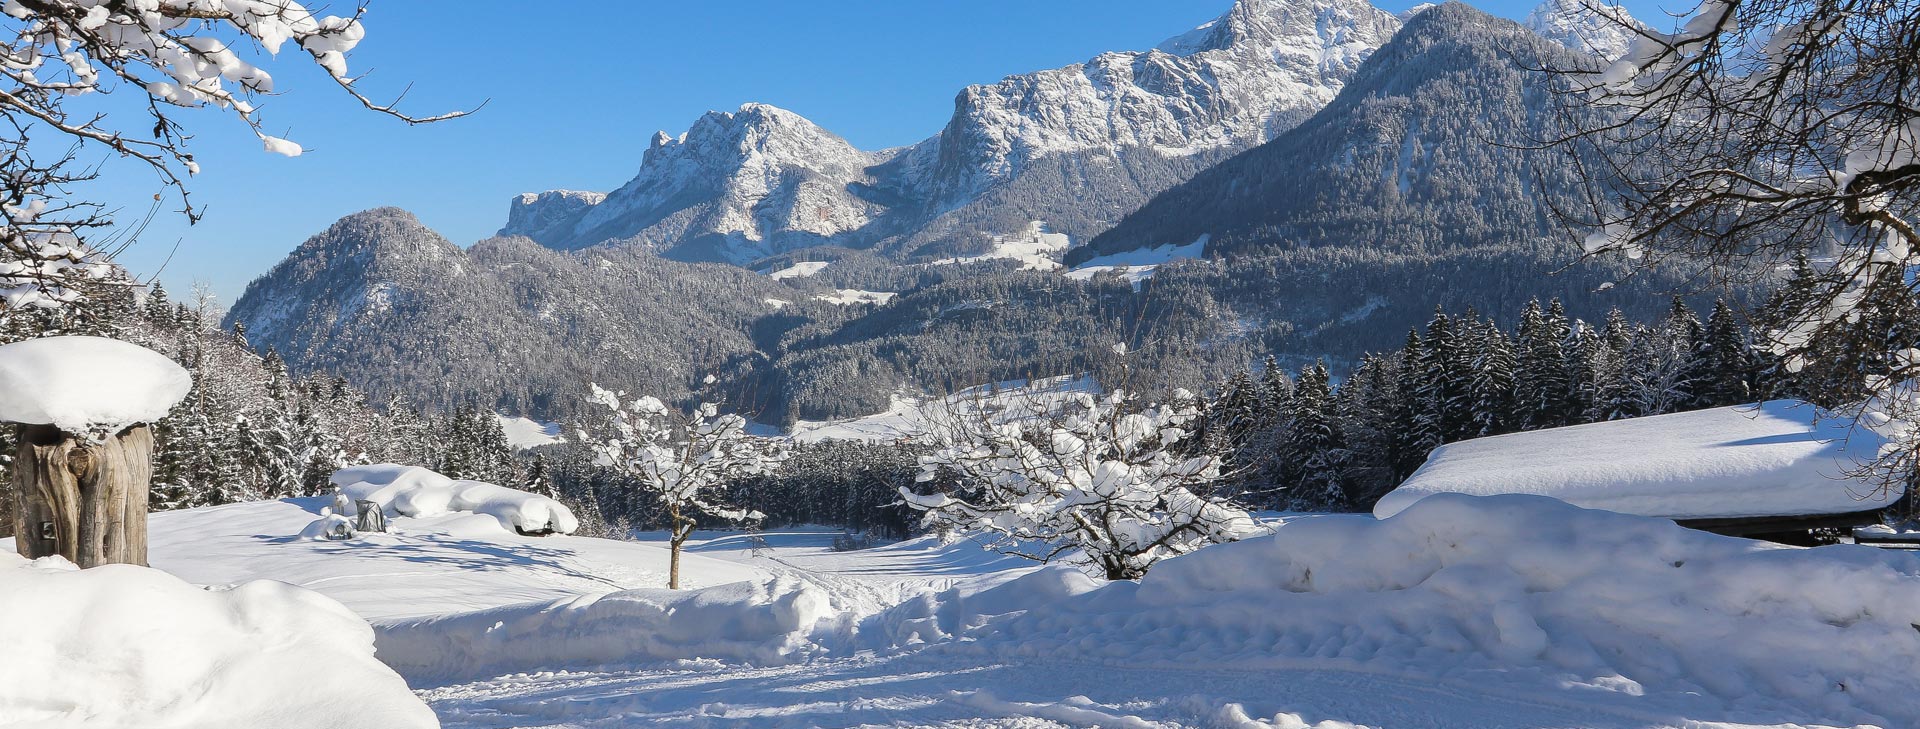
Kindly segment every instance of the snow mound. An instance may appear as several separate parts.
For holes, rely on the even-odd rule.
[[[33,339],[0,346],[0,421],[52,425],[69,433],[114,432],[133,424],[159,420],[187,395],[193,383],[189,372],[165,356],[135,344],[101,337],[68,336]]]
[[[109,565],[83,571],[56,557],[29,562],[13,554],[0,554],[0,625],[11,626],[0,643],[0,725],[68,726],[73,725],[328,729],[439,727],[436,718],[396,674],[374,658],[372,629],[342,605],[319,594],[278,582],[254,581],[229,589],[201,589],[159,570],[127,565]]]
[[[695,590],[641,589],[382,624],[378,639],[380,659],[415,681],[486,677],[502,671],[699,659],[734,660],[764,666],[800,661],[824,650],[808,637],[836,613],[827,593],[812,584],[789,576],[767,580],[733,583]]]
[[[1495,494],[1520,493],[1550,496],[1578,506],[1673,519],[1724,518],[1850,513],[1883,507],[1899,496],[1845,479],[1846,472],[1874,459],[1882,440],[1863,429],[1851,429],[1843,419],[1822,419],[1816,407],[1788,399],[1763,403],[1552,429],[1467,440],[1439,447],[1407,481],[1377,502],[1374,514],[1386,518],[1435,493]]]
[[[1063,598],[1066,589],[1036,590],[1023,613],[1004,621],[970,617],[956,605],[940,633],[971,624],[989,626],[964,647],[1011,659],[1024,656],[1121,664],[1272,670],[1312,665],[1416,674],[1477,684],[1510,682],[1633,699],[1642,706],[1697,704],[1703,696],[1764,721],[1920,726],[1919,681],[1912,675],[1920,650],[1920,556],[1850,545],[1801,550],[1685,529],[1668,521],[1579,508],[1545,497],[1436,494],[1387,520],[1333,516],[1292,520],[1268,536],[1212,547],[1164,562],[1138,583],[1116,583]]]
[[[354,501],[371,500],[393,515],[416,517],[433,517],[455,512],[471,512],[495,517],[502,528],[530,534],[551,532],[569,534],[578,529],[578,522],[568,507],[548,497],[479,481],[456,480],[422,467],[393,464],[376,464],[340,469],[330,479],[343,495]]]

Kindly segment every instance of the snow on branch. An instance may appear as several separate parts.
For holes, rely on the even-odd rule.
[[[1920,3],[1905,0],[1703,0],[1667,34],[1641,28],[1625,54],[1606,65],[1554,69],[1567,135],[1557,141],[1582,165],[1588,186],[1586,210],[1563,213],[1572,226],[1588,230],[1584,246],[1590,255],[1621,253],[1647,267],[1669,262],[1705,263],[1711,282],[1769,279],[1798,255],[1815,261],[1820,269],[1774,311],[1770,347],[1796,370],[1812,362],[1880,303],[1914,298],[1911,268],[1920,261],[1920,47]],[[1920,399],[1907,397],[1919,358],[1894,358],[1905,362],[1891,376],[1862,372],[1880,405],[1864,406],[1878,419],[1920,416]],[[1848,341],[1841,349],[1891,354],[1885,341]],[[1892,402],[1915,400],[1899,407],[1907,416],[1886,412]]]
[[[57,306],[76,299],[74,283],[98,278],[109,256],[80,243],[81,231],[106,224],[95,207],[79,202],[53,203],[71,194],[63,185],[92,177],[69,169],[68,162],[85,149],[139,161],[154,172],[162,186],[178,193],[190,223],[201,215],[188,198],[185,181],[200,170],[185,144],[190,135],[169,110],[202,107],[220,109],[245,124],[268,152],[297,157],[304,149],[297,143],[268,133],[256,107],[259,98],[276,92],[274,77],[261,66],[292,43],[361,106],[416,124],[464,116],[464,111],[422,117],[410,116],[364,95],[348,74],[347,55],[364,39],[363,6],[349,16],[316,15],[296,0],[0,0],[0,116],[13,132],[0,139],[0,183],[5,185],[5,218],[0,227],[0,292],[9,311],[24,306]],[[127,126],[106,113],[70,110],[71,99],[116,93],[144,100],[145,121]],[[28,154],[31,138],[33,149],[70,148],[64,160],[36,164]]]

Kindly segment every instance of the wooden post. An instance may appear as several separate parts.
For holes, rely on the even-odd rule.
[[[145,565],[147,554],[146,524],[153,443],[152,433],[146,425],[133,425],[97,444],[64,432],[50,425],[19,425],[14,480],[18,503],[14,523],[17,552],[30,559],[59,554],[83,568],[114,563]]]

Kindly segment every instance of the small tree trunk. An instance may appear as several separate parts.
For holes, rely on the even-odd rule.
[[[669,588],[675,590],[679,589],[680,560],[682,547],[685,537],[679,524],[675,523],[672,527],[670,538],[670,565]]]
[[[88,443],[49,425],[20,425],[13,478],[18,502],[14,519],[16,550],[29,559],[59,554],[83,568],[113,563],[145,565],[147,554],[146,524],[153,438],[146,425],[135,425],[99,443]]]

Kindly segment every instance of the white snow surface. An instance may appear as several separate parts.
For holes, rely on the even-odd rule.
[[[307,590],[266,579],[209,591],[159,570],[129,565],[110,565],[82,571],[57,556],[29,562],[8,550],[0,556],[0,653],[0,726],[64,727],[68,726],[327,729],[439,727],[434,715],[395,672],[374,658],[373,634],[367,623],[337,602]]]
[[[1124,278],[1138,287],[1142,282],[1151,277],[1160,265],[1176,260],[1201,258],[1210,235],[1203,234],[1189,244],[1177,246],[1169,244],[1147,249],[1137,249],[1094,258],[1064,274],[1070,279],[1087,280],[1107,271],[1119,271]]]
[[[578,521],[568,507],[550,498],[485,482],[453,479],[422,467],[393,464],[372,464],[341,469],[331,476],[332,483],[349,501],[344,506],[363,500],[373,501],[390,515],[432,517],[457,512],[468,512],[494,517],[502,529],[531,533],[547,531],[569,534],[578,529]]]
[[[1428,498],[1390,520],[1348,515],[1292,517],[1268,535],[1164,561],[1139,582],[1105,583],[1066,567],[1017,569],[952,581],[948,587],[887,593],[854,551],[809,564],[776,556],[758,558],[793,571],[782,576],[677,595],[645,591],[382,626],[381,646],[454,727],[687,725],[773,726],[1496,727],[1907,727],[1920,722],[1911,667],[1920,654],[1920,557],[1850,545],[1801,550],[1683,529],[1668,521],[1586,509],[1535,496],[1474,497],[1450,494]]]
[[[1823,418],[1813,405],[1783,399],[1764,403],[1543,430],[1462,441],[1437,448],[1420,469],[1376,504],[1375,515],[1389,518],[1418,501],[1438,493],[1493,494],[1522,493],[1550,496],[1576,505],[1631,514],[1679,519],[1752,517],[1849,513],[1883,507],[1900,496],[1846,478],[1846,472],[1872,460],[1881,444],[1880,438],[1839,418]]]
[[[669,554],[663,545],[569,536],[523,536],[504,529],[494,517],[456,512],[434,517],[393,516],[387,533],[362,533],[350,541],[309,541],[293,536],[333,502],[323,496],[154,513],[150,517],[150,564],[196,584],[225,585],[260,579],[278,580],[317,591],[375,623],[496,608],[518,603],[538,603],[630,589],[665,587]],[[765,569],[688,554],[683,559],[683,582],[701,587],[764,577]],[[10,540],[0,540],[6,550],[12,549]]]
[[[790,278],[802,278],[814,276],[829,266],[832,262],[824,261],[809,261],[807,262],[798,262],[783,268],[764,272],[768,277],[775,280],[784,280]]]
[[[1061,268],[1062,264],[1057,260],[1071,245],[1071,239],[1066,234],[1052,233],[1044,221],[1031,221],[1025,230],[1014,236],[994,236],[992,244],[987,251],[975,255],[935,260],[927,265],[952,265],[1002,259],[1020,261],[1022,270],[1048,271]]]
[[[899,294],[892,292],[881,292],[850,289],[838,289],[832,294],[817,295],[815,299],[831,304],[844,306],[855,305],[885,305]]]
[[[472,515],[394,519],[394,533],[341,542],[303,542],[282,536],[322,508],[315,498],[154,514],[153,563],[194,582],[218,585],[268,576],[330,595],[375,623],[381,659],[398,668],[451,728],[671,726],[1269,727],[1634,728],[1920,726],[1919,632],[1920,556],[1851,545],[1800,550],[1683,529],[1668,521],[1579,508],[1547,497],[1437,494],[1381,521],[1361,515],[1288,515],[1273,521],[1273,533],[1163,561],[1138,583],[1104,583],[1069,567],[1044,567],[929,538],[845,553],[827,549],[834,530],[790,530],[760,535],[702,531],[689,544],[683,574],[698,590],[662,591],[666,551],[656,542],[518,537]]]
[[[189,393],[193,382],[189,373],[166,356],[132,343],[99,337],[66,336],[31,339],[0,346],[0,421],[52,425],[70,433],[115,432],[129,425],[160,420]]]
[[[559,423],[536,421],[530,418],[496,414],[509,443],[517,451],[566,442]]]

